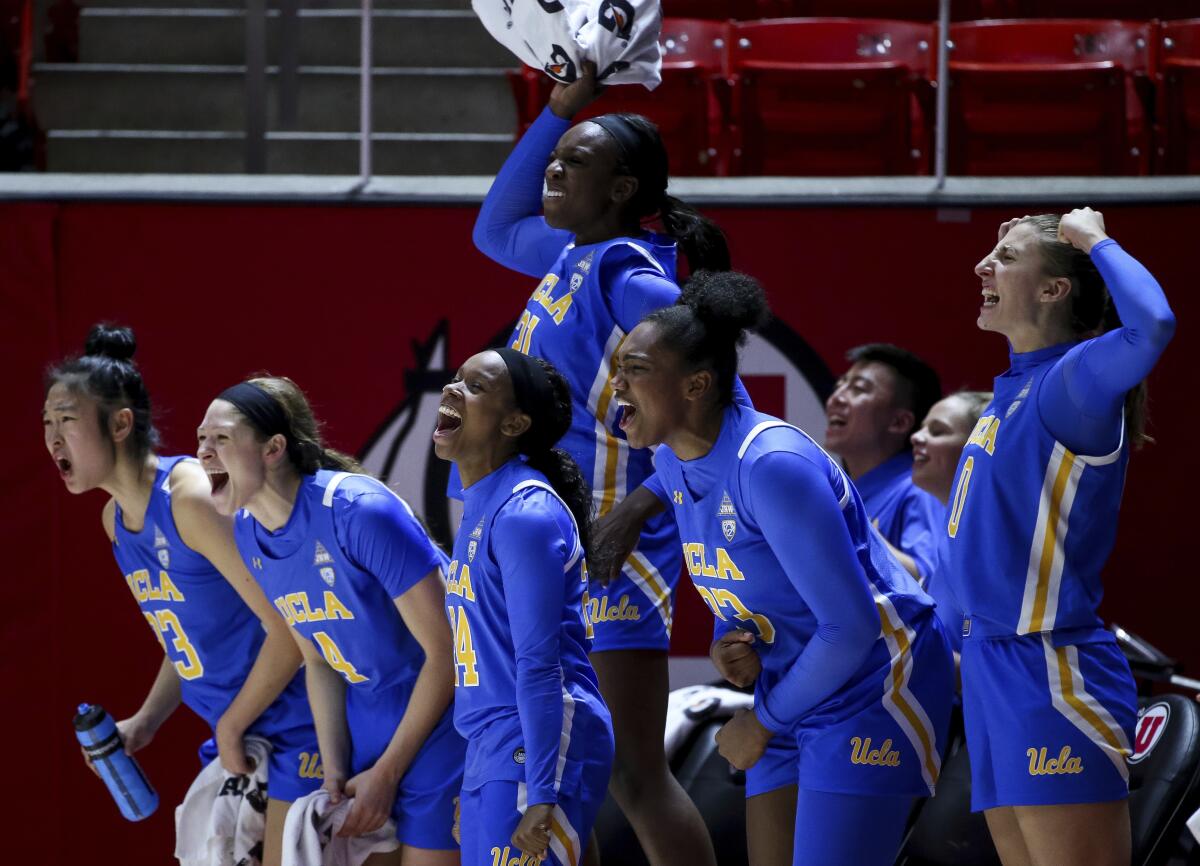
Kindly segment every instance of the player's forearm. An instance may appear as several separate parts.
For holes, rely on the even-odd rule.
[[[222,716],[220,724],[236,731],[245,731],[278,697],[298,671],[301,663],[301,653],[281,621],[278,628],[269,629],[256,659],[241,688]]]
[[[528,804],[553,803],[557,801],[557,788],[555,780],[562,735],[564,710],[562,687],[562,670],[557,661],[543,660],[539,662],[518,659],[516,680],[516,693],[525,751],[525,769]]]
[[[347,687],[344,680],[324,662],[308,659],[305,666],[306,686],[311,707],[325,778],[349,778],[349,736],[345,712],[345,692]]]
[[[427,648],[425,659],[417,678],[405,712],[388,746],[375,764],[393,779],[399,781],[411,764],[418,751],[439,722],[453,698],[454,685],[450,673],[453,669],[453,661],[449,652],[432,655]]]
[[[181,702],[182,697],[180,680],[172,661],[164,654],[162,661],[153,683],[136,715],[146,722],[155,732],[177,708]]]

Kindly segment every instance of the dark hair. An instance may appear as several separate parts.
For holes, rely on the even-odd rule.
[[[567,506],[576,522],[585,556],[591,553],[592,492],[578,465],[566,451],[555,446],[568,431],[572,418],[572,405],[569,385],[561,373],[547,361],[537,357],[521,355],[525,363],[536,364],[543,371],[551,395],[551,399],[530,399],[530,395],[522,395],[514,386],[514,396],[517,407],[531,417],[531,425],[517,440],[517,451],[526,457],[529,466],[543,474],[551,486]],[[508,366],[510,356],[500,353]],[[509,370],[510,381],[515,381],[514,373]]]
[[[644,116],[628,113],[615,113],[593,119],[604,128],[607,123],[620,125],[630,133],[619,137],[610,132],[617,154],[617,172],[634,177],[638,182],[637,190],[627,205],[629,215],[640,221],[658,216],[666,234],[676,240],[692,272],[703,270],[730,270],[731,262],[727,241],[721,229],[691,206],[668,194],[669,160],[657,126]]]
[[[1030,224],[1037,230],[1044,271],[1050,277],[1067,277],[1071,284],[1070,303],[1071,328],[1080,339],[1086,339],[1123,326],[1113,305],[1105,283],[1089,254],[1069,244],[1058,240],[1058,230],[1061,217],[1056,214],[1042,214],[1023,218],[1020,222]],[[1126,434],[1132,446],[1137,447],[1154,440],[1145,433],[1148,415],[1146,407],[1148,393],[1147,384],[1144,380],[1125,394],[1124,407]]]
[[[263,440],[281,432],[287,442],[287,451],[290,462],[302,474],[311,474],[320,469],[327,469],[365,474],[365,470],[353,457],[327,447],[321,435],[321,426],[303,392],[291,378],[263,375],[247,379],[244,383],[256,387],[277,404],[286,419],[284,430],[267,430],[247,414],[238,410],[245,420]]]
[[[135,460],[142,460],[160,444],[160,437],[154,425],[150,398],[141,374],[133,359],[137,344],[131,328],[100,322],[90,329],[82,355],[71,357],[49,368],[45,377],[45,392],[58,383],[72,391],[84,393],[98,401],[100,431],[108,439],[108,420],[112,413],[127,408],[133,413],[133,429],[127,441]]]
[[[687,281],[676,304],[651,313],[642,320],[655,323],[659,330],[659,339],[681,356],[691,369],[708,368],[715,374],[718,404],[728,406],[733,400],[733,385],[738,365],[738,348],[745,343],[747,331],[761,327],[769,318],[769,309],[762,286],[751,276],[735,271],[698,271]]]
[[[914,414],[914,424],[906,436],[920,427],[930,408],[942,398],[942,387],[937,373],[932,367],[912,352],[891,344],[881,343],[872,343],[856,347],[847,352],[846,358],[853,363],[874,362],[884,364],[893,370],[900,386],[897,396]]]

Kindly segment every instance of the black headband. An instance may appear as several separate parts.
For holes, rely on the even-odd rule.
[[[618,115],[608,114],[588,119],[605,130],[616,142],[622,158],[621,162],[627,165],[631,162],[633,154],[639,150],[641,137],[636,129],[626,120]]]
[[[515,401],[519,409],[530,416],[533,425],[525,435],[542,448],[552,448],[558,436],[547,442],[541,441],[548,435],[554,435],[552,424],[546,422],[545,417],[555,404],[554,390],[542,365],[535,359],[516,350],[507,347],[494,350],[503,360],[508,370],[514,393]]]
[[[282,405],[261,388],[249,382],[242,382],[226,389],[218,395],[218,399],[231,403],[266,438],[280,433],[285,436],[290,444],[293,437],[288,417]]]

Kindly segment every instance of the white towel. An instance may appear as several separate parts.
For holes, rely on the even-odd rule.
[[[320,789],[295,801],[289,809],[284,826],[282,866],[360,866],[372,853],[395,851],[399,846],[394,822],[389,819],[381,828],[368,834],[352,837],[339,837],[335,834],[343,826],[354,798],[346,798],[336,805],[330,805],[328,791]]]
[[[664,737],[664,749],[669,760],[694,729],[703,721],[713,718],[731,718],[737,709],[753,707],[753,695],[720,686],[696,685],[674,690],[669,694]]]
[[[642,84],[652,91],[661,81],[661,6],[658,0],[472,0],[472,6],[489,33],[527,65],[544,71],[555,80],[568,83],[577,79],[583,59],[596,62],[598,79],[607,84]]]
[[[185,866],[257,866],[261,863],[267,801],[268,761],[271,745],[259,737],[247,737],[244,741],[246,756],[254,762],[256,769],[249,775],[234,775],[222,769],[218,758],[209,763],[200,773],[175,811],[176,835],[175,857]]]

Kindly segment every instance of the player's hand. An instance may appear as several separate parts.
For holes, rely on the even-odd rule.
[[[548,104],[552,112],[559,117],[568,120],[592,102],[604,90],[596,81],[597,68],[594,62],[586,60],[581,63],[580,76],[570,84],[557,83],[551,93]]]
[[[738,687],[745,687],[754,683],[762,669],[761,660],[753,646],[755,639],[755,634],[747,630],[737,629],[723,635],[714,641],[710,649],[710,657],[714,665],[725,680]]]
[[[772,733],[762,725],[753,711],[744,709],[737,711],[732,719],[718,731],[715,738],[719,752],[736,769],[747,770],[757,763],[764,753]]]
[[[362,835],[380,829],[389,818],[395,801],[398,781],[376,765],[347,780],[344,788],[346,795],[353,797],[353,803],[344,823],[336,835],[346,837]]]
[[[150,743],[157,730],[140,717],[136,715],[116,722],[118,734],[124,746],[125,754],[132,755]],[[92,773],[100,779],[100,775],[88,755],[86,749],[81,746],[81,754]]]
[[[340,803],[345,799],[347,795],[345,791],[346,779],[342,775],[331,772],[330,768],[326,764],[323,768],[324,779],[321,788],[326,791],[329,795],[331,805],[336,805]]]
[[[536,857],[539,862],[547,857],[550,837],[550,822],[554,804],[529,805],[511,838],[512,845],[522,853]]]
[[[1058,231],[1058,241],[1067,243],[1088,254],[1094,245],[1107,238],[1103,214],[1088,207],[1074,209],[1060,219]]]
[[[1029,214],[1023,217],[1010,219],[1000,225],[998,232],[998,242],[1004,238],[1012,228],[1025,219],[1029,219]]]
[[[636,547],[646,521],[651,517],[665,510],[665,506],[656,495],[640,485],[606,515],[593,522],[588,563],[589,578],[606,587],[619,576],[626,561]]]
[[[215,736],[219,759],[222,767],[225,771],[237,775],[246,775],[254,771],[254,763],[246,755],[243,741],[244,729],[229,723],[224,716],[218,721],[215,731]]]

